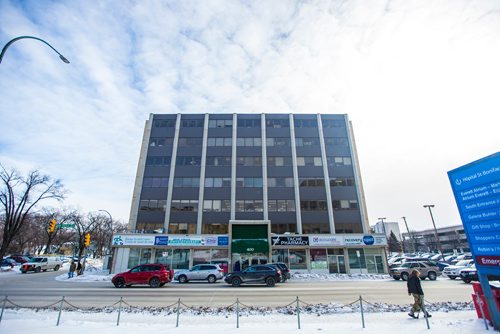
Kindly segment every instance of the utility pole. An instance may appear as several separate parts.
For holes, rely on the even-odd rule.
[[[414,237],[411,233],[408,227],[408,226],[405,215],[402,218],[404,221],[409,237],[413,244],[413,252],[415,253],[417,250],[416,243]]]
[[[435,237],[438,249],[442,257],[442,261],[444,258],[444,257],[441,246],[438,236],[437,230],[433,216],[431,208],[435,207],[435,205],[423,205],[424,208],[428,208],[429,210],[429,211],[433,225],[435,234]]]

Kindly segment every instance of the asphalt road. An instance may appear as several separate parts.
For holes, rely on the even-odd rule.
[[[312,304],[333,302],[343,304],[353,302],[361,296],[366,300],[373,303],[377,302],[395,304],[408,305],[413,299],[407,295],[405,282],[390,279],[381,281],[297,281],[291,280],[273,287],[243,285],[237,289],[221,281],[214,284],[202,283],[194,283],[180,284],[175,282],[167,284],[163,288],[153,289],[145,286],[117,289],[109,282],[96,282],[56,281],[55,277],[65,273],[65,271],[54,272],[19,274],[0,274],[0,299],[7,295],[11,301],[24,306],[38,306],[47,305],[61,299],[62,295],[71,303],[80,307],[101,307],[115,304],[122,296],[124,301],[135,306],[167,306],[176,302],[180,298],[183,303],[190,306],[226,306],[235,302],[237,298],[247,306],[284,306],[294,301],[297,296],[304,302]],[[435,281],[421,281],[426,300],[430,302],[471,302],[472,286],[459,280],[454,281],[440,277]]]

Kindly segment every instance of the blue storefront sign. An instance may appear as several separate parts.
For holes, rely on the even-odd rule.
[[[160,246],[167,246],[168,244],[168,236],[156,236],[155,239],[155,245]]]

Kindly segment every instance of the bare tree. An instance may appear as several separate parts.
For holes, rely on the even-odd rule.
[[[106,218],[99,214],[89,213],[85,215],[77,210],[73,210],[65,215],[65,221],[75,223],[74,232],[75,242],[77,246],[78,252],[78,260],[80,260],[84,254],[86,248],[85,243],[85,236],[87,233],[91,235],[91,241],[92,239],[92,235],[96,235],[95,234],[102,222]]]
[[[0,165],[0,201],[1,209],[0,213],[5,215],[3,230],[2,243],[0,247],[0,260],[5,255],[8,248],[14,237],[20,232],[21,228],[28,218],[30,213],[35,209],[37,205],[46,200],[54,199],[59,201],[63,199],[66,192],[60,180],[52,180],[48,175],[42,175],[40,171],[36,170],[30,172],[24,177],[19,174],[15,169],[6,170],[3,165]]]

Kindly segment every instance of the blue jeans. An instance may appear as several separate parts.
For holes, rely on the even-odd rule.
[[[71,278],[75,277],[74,276],[74,271],[69,271],[68,274],[68,279]]]

